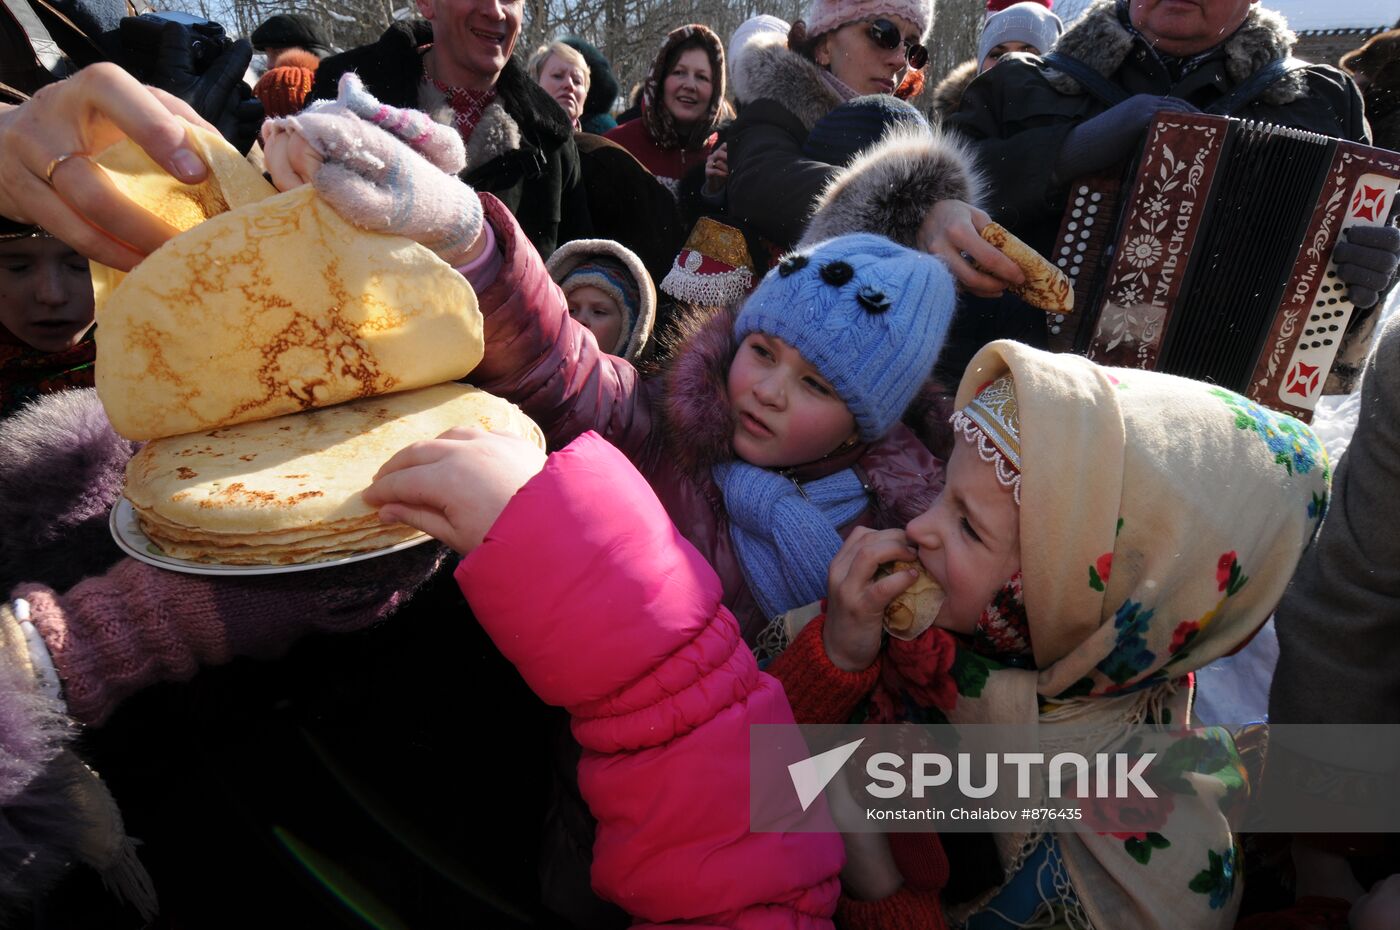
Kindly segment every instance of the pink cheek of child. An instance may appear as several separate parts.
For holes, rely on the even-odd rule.
[[[1020,570],[1019,509],[1010,490],[999,483],[994,464],[983,461],[972,445],[960,436],[948,462],[945,489],[930,509],[909,523],[907,533],[929,575],[944,589],[945,599],[934,622],[941,627],[967,636],[975,630],[983,612],[1008,580]]]

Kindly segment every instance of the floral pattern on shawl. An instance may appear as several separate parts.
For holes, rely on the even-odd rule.
[[[1321,466],[1324,482],[1330,477],[1330,466],[1326,451],[1312,431],[1296,419],[1267,409],[1235,393],[1218,388],[1211,391],[1214,396],[1221,399],[1234,412],[1236,428],[1256,432],[1273,454],[1275,463],[1283,466],[1291,474],[1307,474],[1315,467]],[[1316,496],[1309,503],[1309,516],[1319,521],[1325,513],[1326,495]]]
[[[969,364],[955,403],[965,406],[979,386],[1009,373],[1014,380],[1021,417],[1022,480],[1021,565],[1036,671],[993,666],[975,698],[962,693],[945,715],[951,723],[1037,724],[1043,745],[1107,752],[1125,751],[1137,725],[1158,724],[1174,736],[1189,723],[1189,673],[1243,645],[1271,613],[1325,509],[1330,469],[1321,445],[1306,426],[1215,386],[1153,372],[1103,368],[1081,357],[1052,354],[1004,340],[986,346]],[[1097,830],[1056,835],[1084,925],[1170,930],[1183,926],[1225,930],[1233,925],[1241,891],[1231,821],[1250,788],[1231,734],[1222,730],[1194,730],[1151,768],[1167,780],[1171,799],[1096,811]],[[997,840],[1002,865],[1012,875],[1038,831],[1031,829]],[[949,913],[958,922],[995,901],[984,897]]]

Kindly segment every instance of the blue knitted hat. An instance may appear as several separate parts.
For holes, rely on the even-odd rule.
[[[930,373],[944,342],[956,303],[953,277],[940,260],[873,234],[859,233],[834,238],[788,256],[764,278],[738,314],[734,332],[739,341],[756,331],[779,337],[795,349],[828,380],[854,416],[862,440],[877,440],[896,423]]]

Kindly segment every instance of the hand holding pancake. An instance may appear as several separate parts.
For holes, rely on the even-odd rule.
[[[879,653],[887,605],[915,581],[916,573],[912,570],[899,572],[886,576],[879,574],[883,563],[916,558],[903,529],[877,531],[858,526],[848,537],[833,560],[828,573],[828,601],[823,636],[828,656],[837,667],[847,671],[859,671],[869,667]]]
[[[144,86],[115,64],[97,63],[64,80],[40,89],[33,99],[17,107],[0,107],[0,215],[25,223],[36,223],[87,257],[125,272],[177,232],[174,227],[131,202],[87,157],[128,136],[168,172],[187,184],[202,181],[209,173],[186,135],[186,127],[178,117],[212,130],[187,104],[164,92]]]
[[[435,123],[424,113],[385,106],[368,93],[353,72],[342,76],[336,102],[317,102],[300,114],[265,122],[263,136],[268,167],[275,184],[284,191],[308,182],[342,217],[364,230],[406,236],[434,251],[449,264],[462,265],[474,257],[484,245],[482,230],[483,217],[478,195],[454,175],[466,164],[460,136],[450,127]]]
[[[447,431],[434,440],[416,443],[396,454],[382,467],[363,496],[367,503],[379,508],[379,518],[386,523],[404,522],[442,541],[463,556],[478,546],[515,493],[545,466],[546,455],[538,446],[518,437],[461,427]]]
[[[917,234],[917,248],[943,259],[961,286],[970,293],[982,297],[998,297],[1008,286],[1018,286],[1024,282],[1024,274],[1015,263],[982,239],[978,232],[991,221],[986,213],[962,201],[945,200],[939,202],[928,212]]]

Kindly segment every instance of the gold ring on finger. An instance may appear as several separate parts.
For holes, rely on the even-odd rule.
[[[53,177],[55,172],[59,166],[70,159],[77,158],[87,158],[88,154],[80,152],[71,152],[59,156],[51,160],[48,164],[45,173],[46,182],[49,186],[53,187]]]

